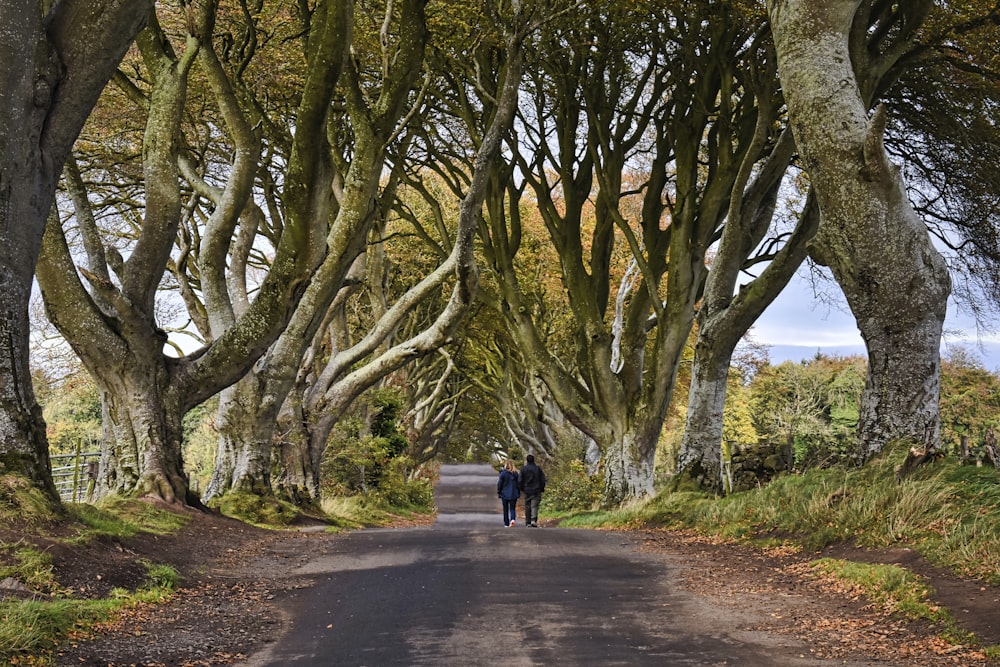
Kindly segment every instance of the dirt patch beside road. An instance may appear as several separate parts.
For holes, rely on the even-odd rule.
[[[974,646],[957,646],[941,639],[942,628],[922,621],[909,623],[880,609],[858,594],[835,581],[818,575],[808,563],[824,557],[871,563],[897,563],[924,577],[935,592],[934,602],[952,612],[964,630],[975,633],[984,646],[1000,645],[1000,588],[960,578],[930,565],[912,550],[864,550],[842,545],[810,554],[788,547],[762,549],[687,533],[672,531],[642,531],[643,548],[670,556],[688,564],[683,586],[694,594],[718,600],[720,604],[748,611],[762,620],[747,629],[786,634],[809,643],[811,657],[840,660],[869,659],[876,664],[922,666],[957,664],[965,666],[993,664]]]

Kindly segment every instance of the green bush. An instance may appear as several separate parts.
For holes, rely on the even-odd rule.
[[[409,460],[405,457],[391,459],[385,468],[375,491],[376,497],[393,508],[405,508],[430,509],[433,503],[433,489],[429,480],[423,479],[410,479],[408,475],[409,471]]]
[[[546,486],[545,501],[546,508],[558,512],[562,512],[591,509],[600,497],[602,482],[599,476],[589,474],[585,462],[578,460],[571,460],[553,465],[548,473],[548,482]]]
[[[334,495],[348,495],[367,492],[378,488],[382,482],[383,468],[389,460],[389,442],[386,438],[371,436],[349,438],[340,442],[336,451],[325,460],[323,470],[324,487]]]
[[[321,468],[322,487],[326,494],[338,496],[375,492],[387,497],[401,498],[409,494],[403,481],[392,479],[393,472],[390,468],[396,460],[406,461],[405,456],[409,445],[398,419],[403,399],[393,390],[379,390],[372,392],[366,403],[356,406],[357,415],[342,420],[331,436],[327,453]],[[401,466],[404,471],[408,468],[405,462]],[[405,481],[405,471],[401,479]]]

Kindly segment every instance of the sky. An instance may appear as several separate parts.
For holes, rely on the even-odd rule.
[[[814,295],[812,284],[802,269],[751,329],[753,341],[768,346],[771,363],[776,364],[789,360],[796,362],[813,357],[819,351],[828,355],[865,355],[865,348],[861,336],[844,300],[834,285],[826,288],[827,292],[836,291],[840,301],[836,304],[820,302]],[[971,355],[978,357],[986,369],[995,372],[1000,371],[1000,336],[978,335],[974,319],[961,313],[954,301],[949,301],[942,350],[944,355],[950,346],[963,345]],[[1000,329],[1000,321],[990,323],[995,329]]]

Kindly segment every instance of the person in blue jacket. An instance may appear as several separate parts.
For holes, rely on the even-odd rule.
[[[519,486],[519,476],[518,471],[512,460],[508,459],[499,474],[497,485],[497,492],[503,506],[503,518],[505,526],[510,527],[515,525],[516,519],[516,504],[520,495]]]

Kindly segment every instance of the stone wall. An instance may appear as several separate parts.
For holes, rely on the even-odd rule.
[[[790,469],[792,461],[789,446],[770,443],[760,443],[755,445],[730,445],[731,453],[730,468],[733,492],[746,490],[765,485],[776,475]]]

